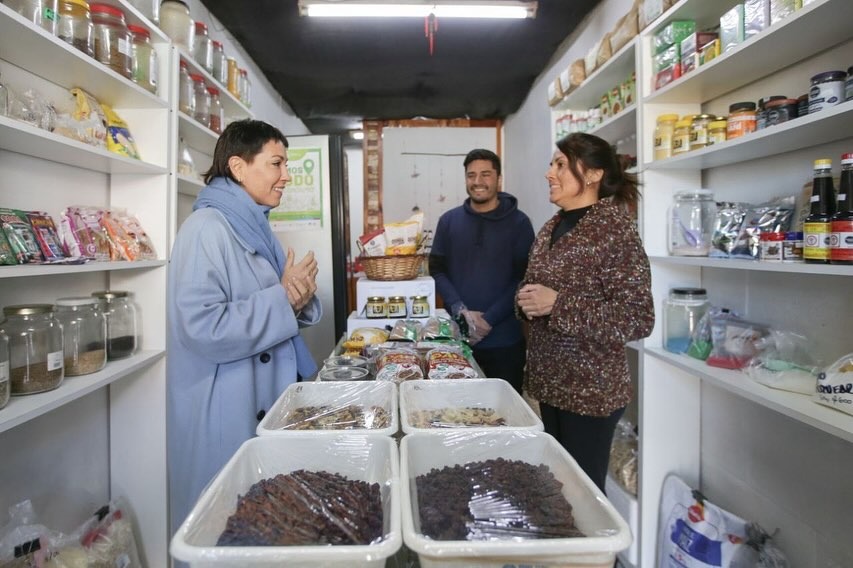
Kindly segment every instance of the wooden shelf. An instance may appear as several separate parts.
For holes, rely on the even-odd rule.
[[[177,177],[178,181],[177,188],[178,193],[190,196],[197,197],[199,193],[206,185],[200,180],[179,174]]]
[[[187,63],[189,73],[194,74],[199,74],[203,76],[207,85],[217,87],[220,92],[220,101],[223,107],[226,119],[226,123],[231,119],[235,119],[249,118],[253,117],[252,111],[238,99],[227,89],[227,85],[224,85],[217,80],[205,69],[198,64],[194,59],[191,54],[181,47],[173,46],[178,52],[181,60]]]
[[[88,375],[67,377],[57,389],[39,394],[12,397],[6,407],[0,411],[0,432],[8,430],[82,397],[96,390],[128,376],[132,373],[148,366],[165,356],[165,350],[142,351],[129,358],[108,362],[102,371]]]
[[[654,263],[695,266],[706,268],[710,268],[790,273],[840,276],[853,276],[853,266],[849,266],[825,264],[809,264],[802,262],[768,262],[739,259],[697,257],[662,256],[650,256],[649,260]]]
[[[559,110],[583,110],[599,106],[602,94],[606,93],[626,80],[635,70],[635,54],[638,38],[635,37],[619,50],[607,61],[590,75],[575,89],[567,95],[553,108]]]
[[[648,162],[643,167],[647,170],[683,170],[702,169],[736,164],[847,138],[853,130],[853,101],[848,101],[825,110],[758,131],[744,136],[670,158]]]
[[[686,104],[704,103],[791,65],[850,38],[850,21],[853,21],[853,3],[848,0],[816,0],[724,54],[645,97],[643,103],[666,104]],[[715,20],[718,24],[720,14],[736,2],[721,3],[704,0],[684,0],[666,13],[667,19],[644,34],[651,34],[669,21],[680,19],[695,19],[698,29],[702,29]],[[809,77],[804,77],[805,85]]]
[[[219,135],[210,129],[204,126],[193,118],[181,111],[177,111],[179,122],[179,137],[185,141],[187,145],[212,157]]]
[[[644,352],[698,377],[706,383],[733,393],[744,398],[771,409],[791,418],[853,443],[853,416],[813,402],[810,396],[770,388],[756,382],[742,372],[722,369],[706,365],[705,362],[683,355],[673,354],[662,349],[646,346]]]
[[[7,278],[15,278],[39,276],[48,276],[74,274],[92,272],[106,272],[128,270],[146,270],[166,266],[168,261],[162,260],[153,260],[149,261],[135,261],[89,262],[84,264],[66,265],[58,264],[54,265],[46,264],[29,264],[10,266],[0,266],[0,279]]]
[[[98,172],[113,174],[167,174],[167,168],[124,156],[43,130],[26,123],[0,115],[0,149],[6,150]]]
[[[605,121],[588,132],[606,140],[612,144],[629,136],[636,134],[636,114],[637,106],[634,104],[628,106],[621,112]]]
[[[101,102],[116,108],[143,108],[164,109],[168,107],[167,101],[151,93],[51,34],[33,24],[5,5],[0,4],[0,50],[3,59],[53,83],[69,89],[81,86],[81,82],[85,77],[85,90]],[[38,48],[24,48],[34,45]]]

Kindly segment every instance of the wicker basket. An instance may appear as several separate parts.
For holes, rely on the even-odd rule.
[[[362,265],[366,275],[370,280],[391,281],[411,280],[417,277],[425,255],[421,254],[415,254],[413,255],[397,255],[385,256],[359,257],[359,261]]]

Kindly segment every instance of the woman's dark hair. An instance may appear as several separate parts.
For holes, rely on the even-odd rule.
[[[251,119],[245,119],[230,123],[218,138],[215,148],[211,167],[204,175],[204,183],[208,184],[216,177],[229,177],[232,181],[237,182],[230,170],[228,163],[230,157],[237,156],[248,162],[253,161],[254,157],[261,152],[264,145],[270,141],[280,141],[286,149],[289,145],[286,138],[279,129],[265,122]]]
[[[579,164],[588,169],[599,169],[604,172],[600,183],[599,198],[612,197],[614,202],[630,207],[636,205],[640,197],[636,175],[626,173],[622,164],[614,150],[607,141],[594,135],[583,133],[572,133],[559,140],[556,144],[557,148],[568,157],[572,173],[582,187],[586,184]]]

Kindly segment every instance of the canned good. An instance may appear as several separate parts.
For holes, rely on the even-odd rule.
[[[407,313],[405,297],[401,296],[392,296],[388,298],[387,305],[387,318],[402,318],[406,317]]]
[[[818,74],[812,77],[811,82],[811,87],[809,91],[809,114],[821,111],[829,107],[834,106],[844,101],[845,95],[845,83],[847,75],[844,71],[836,70]]]
[[[365,309],[365,314],[367,318],[387,318],[387,305],[384,297],[376,296],[368,297]]]

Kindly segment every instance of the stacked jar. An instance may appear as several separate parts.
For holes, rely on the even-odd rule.
[[[132,40],[132,80],[150,92],[156,94],[157,88],[158,60],[156,52],[153,48],[150,42],[150,32],[142,27],[134,25],[129,25],[128,28],[131,34]]]
[[[193,41],[193,56],[196,62],[207,71],[213,73],[213,44],[209,36],[207,25],[202,22],[195,22],[195,33]]]
[[[188,5],[184,2],[180,0],[163,0],[160,6],[160,27],[167,36],[178,46],[188,51],[192,49],[194,38],[195,29],[193,20],[190,16],[190,11]]]
[[[223,44],[218,41],[212,41],[213,50],[212,63],[213,70],[212,74],[217,81],[223,86],[227,85],[228,75],[228,68],[227,59],[225,55]]]
[[[62,325],[64,334],[64,360],[65,376],[83,375],[93,373],[103,369],[107,361],[106,338],[106,320],[96,298],[84,297],[80,298],[61,298],[56,300],[55,315]]]
[[[100,62],[128,79],[132,79],[132,58],[130,33],[126,24],[124,13],[118,8],[105,4],[89,4],[94,28],[94,39],[95,57]]]
[[[220,100],[219,89],[215,87],[208,87],[207,90],[210,96],[210,100],[209,125],[210,129],[218,134],[221,134],[224,127],[224,111]]]
[[[181,59],[179,67],[179,110],[183,113],[191,117],[195,114],[195,95],[194,84],[188,71],[188,66],[186,62]]]
[[[129,293],[125,291],[99,291],[91,295],[99,300],[100,308],[106,318],[107,329],[107,359],[110,361],[130,357],[136,350],[138,342],[137,313]]]
[[[89,4],[84,0],[59,0],[58,7],[57,37],[70,44],[90,57],[95,57],[93,27]]]
[[[63,382],[64,374],[63,327],[54,316],[54,307],[48,304],[31,304],[4,307],[3,311],[5,318],[0,325],[0,331],[9,338],[9,370],[11,395],[21,395],[39,393],[57,388]]]
[[[193,81],[195,108],[193,115],[194,119],[206,127],[210,127],[210,118],[211,96],[206,87],[203,76],[199,74],[191,74],[190,77]]]
[[[16,12],[20,14],[33,23],[41,27],[48,32],[55,35],[56,33],[58,7],[57,0],[4,0],[3,3]]]

